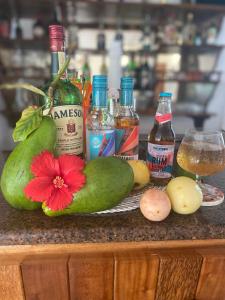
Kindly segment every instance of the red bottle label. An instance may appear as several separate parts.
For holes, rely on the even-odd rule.
[[[135,126],[131,128],[120,128],[116,129],[116,155],[120,156],[121,158],[129,160],[132,159],[138,159],[138,154],[139,134],[139,126]]]
[[[157,113],[156,112],[155,118],[158,123],[161,124],[168,122],[172,120],[172,114],[170,113],[165,114]]]

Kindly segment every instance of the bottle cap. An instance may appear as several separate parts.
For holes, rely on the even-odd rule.
[[[94,75],[93,78],[93,88],[100,88],[107,89],[108,86],[107,81],[107,76],[103,75]]]
[[[63,26],[59,25],[50,25],[49,28],[50,47],[50,50],[53,52],[63,52],[64,50],[64,40],[65,36],[64,34],[64,30]]]
[[[49,35],[50,39],[64,39],[65,35],[64,33],[64,29],[62,25],[50,25],[49,28]]]
[[[133,78],[131,77],[122,77],[121,79],[121,83],[120,87],[121,87],[120,105],[123,106],[132,106],[133,104]]]
[[[93,82],[92,87],[93,85],[92,102],[92,106],[97,107],[107,107],[107,89],[108,85],[107,80],[107,76],[103,75],[94,75],[93,78]]]
[[[168,92],[160,92],[159,97],[170,97],[171,98],[172,97],[172,93]]]
[[[133,89],[133,78],[131,77],[122,77],[121,80],[121,86],[120,84],[121,89]]]

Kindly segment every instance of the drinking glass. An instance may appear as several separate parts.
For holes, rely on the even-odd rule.
[[[222,132],[218,131],[211,132],[209,131],[205,131],[189,130],[185,135],[182,141],[178,151],[177,157],[177,161],[180,167],[189,172],[195,174],[199,185],[201,187],[203,194],[203,199],[202,206],[210,206],[217,205],[223,202],[224,198],[224,193],[219,189],[210,185],[201,183],[199,178],[202,176],[208,176],[223,171],[225,168],[225,146],[223,137]]]

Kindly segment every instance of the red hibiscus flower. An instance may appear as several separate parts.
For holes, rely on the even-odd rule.
[[[62,155],[57,158],[55,158],[49,151],[45,151],[33,158],[31,166],[31,171],[35,177],[27,185],[24,190],[25,195],[33,201],[40,202],[45,202],[50,209],[55,211],[65,209],[72,201],[74,193],[79,191],[84,185],[86,180],[85,176],[82,172],[85,164],[82,159],[74,155]]]

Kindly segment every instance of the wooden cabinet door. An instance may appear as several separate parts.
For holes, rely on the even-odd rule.
[[[74,255],[70,257],[69,264],[69,271],[70,293],[71,300],[113,300],[114,271],[114,264],[113,255],[100,254],[80,255]]]
[[[132,253],[128,253],[123,256],[119,255],[116,256],[115,265],[115,283],[114,290],[115,300],[187,300],[194,299],[196,291],[203,258],[197,253],[193,251],[178,251],[168,250],[163,252],[158,250],[155,254],[149,253],[144,254],[140,253],[136,254]]]
[[[202,262],[202,257],[195,252],[185,251],[181,249],[176,251],[169,251],[169,250],[162,254],[158,255],[160,260],[157,286],[156,295],[156,300],[190,300],[194,299],[197,287],[198,280],[201,268]]]
[[[68,273],[67,266],[68,258],[60,256],[53,257],[55,256],[45,257],[41,256],[27,259],[21,264],[21,266],[25,296],[26,300],[69,300],[69,294]]]
[[[200,252],[203,257],[203,262],[199,281],[196,296],[196,300],[225,300],[225,249],[216,249],[214,250],[206,250]]]
[[[20,267],[19,263],[17,264],[1,264],[0,267],[0,300],[14,300],[12,299],[21,300],[25,300],[24,295],[22,279]]]
[[[114,300],[151,300],[155,299],[155,296],[157,280],[159,261],[158,256],[149,254],[143,254],[140,250],[140,253],[128,253],[121,255],[116,255],[115,259],[114,292]]]

